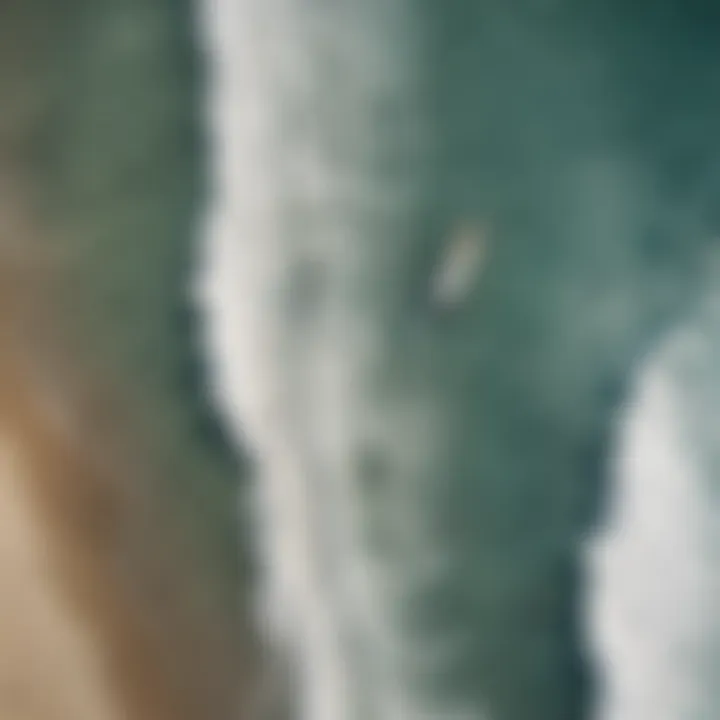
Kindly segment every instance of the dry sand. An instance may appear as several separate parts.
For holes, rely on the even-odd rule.
[[[0,179],[0,720],[208,720],[241,717],[240,700],[253,681],[242,668],[236,646],[238,629],[215,617],[203,591],[204,574],[193,559],[192,544],[163,512],[162,499],[149,492],[150,456],[130,431],[133,401],[126,388],[112,388],[112,375],[99,371],[63,329],[66,318],[53,292],[53,262],[31,222],[18,183]]]

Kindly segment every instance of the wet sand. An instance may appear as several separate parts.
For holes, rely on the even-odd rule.
[[[134,383],[133,368],[107,350],[118,333],[127,347],[130,338],[162,335],[149,319],[143,331],[132,316],[93,325],[83,319],[87,309],[102,309],[105,298],[92,285],[83,261],[94,254],[81,232],[60,213],[50,213],[48,200],[58,199],[60,189],[47,164],[49,132],[54,132],[53,102],[71,91],[53,86],[53,43],[66,27],[51,3],[18,0],[3,4],[0,23],[0,287],[0,720],[221,720],[247,717],[255,682],[233,577],[221,577],[229,561],[212,563],[221,541],[212,540],[217,520],[207,509],[222,505],[229,518],[232,512],[218,495],[197,503],[190,491],[205,496],[202,459],[186,460],[193,445],[168,426],[176,406],[151,397],[142,383]],[[144,234],[128,234],[120,227],[129,247],[140,248],[140,264],[158,271],[164,260],[153,256]],[[132,294],[131,278],[117,271],[119,246],[110,247],[95,268],[107,278],[121,277]],[[121,213],[111,206],[82,226],[91,237],[101,224],[113,224]],[[158,304],[135,308],[141,316],[153,317]],[[54,138],[55,151],[66,146],[63,135]],[[179,396],[175,405],[183,409],[187,399]],[[124,204],[133,213],[133,197]],[[216,471],[206,463],[208,479]],[[84,3],[74,3],[72,16]]]

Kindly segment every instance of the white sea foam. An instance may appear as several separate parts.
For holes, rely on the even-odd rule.
[[[211,69],[207,102],[212,136],[213,189],[197,283],[198,302],[205,311],[205,346],[208,350],[214,399],[239,441],[252,452],[257,475],[253,483],[258,540],[265,566],[257,604],[258,616],[271,639],[299,657],[294,671],[306,674],[300,680],[306,717],[328,720],[347,717],[344,664],[338,641],[336,610],[324,591],[325,582],[319,567],[319,543],[333,547],[335,539],[320,536],[315,499],[304,478],[307,472],[297,439],[288,371],[294,349],[284,336],[283,317],[276,301],[293,254],[283,239],[282,216],[279,211],[276,149],[279,118],[272,114],[273,66],[264,56],[279,46],[269,32],[279,32],[277,24],[267,29],[265,22],[277,10],[272,3],[209,1],[202,5],[202,18]],[[291,39],[281,45],[289,53],[294,50]],[[285,64],[301,73],[302,63]]]
[[[382,401],[370,380],[374,368],[383,364],[387,330],[369,302],[362,302],[363,281],[373,263],[385,262],[403,247],[402,228],[407,209],[414,201],[416,180],[389,182],[371,169],[383,132],[369,125],[365,110],[384,97],[395,103],[408,94],[410,38],[418,37],[405,17],[405,2],[319,3],[280,0],[205,0],[200,6],[202,33],[209,60],[207,100],[213,187],[206,216],[194,292],[204,315],[202,340],[208,356],[214,401],[239,442],[255,459],[254,508],[263,575],[257,603],[260,620],[270,639],[293,659],[303,720],[351,720],[360,713],[382,720],[449,717],[447,710],[424,707],[403,684],[402,643],[389,616],[399,576],[382,572],[363,540],[362,503],[358,501],[357,452],[365,444],[384,445],[393,458],[393,501],[395,529],[418,554],[432,557],[437,574],[437,549],[423,527],[423,515],[416,502],[418,470],[438,434],[428,403]],[[317,73],[332,75],[334,62],[344,65],[332,98]],[[310,272],[310,299],[293,295],[305,272]],[[407,143],[417,114],[408,109],[400,141]]]
[[[720,518],[716,480],[718,427],[718,317],[711,297],[687,325],[673,333],[641,370],[635,394],[619,426],[612,499],[608,524],[589,546],[588,627],[591,644],[604,675],[593,717],[597,720],[702,720],[717,716],[716,677],[720,646],[717,623],[720,582]]]

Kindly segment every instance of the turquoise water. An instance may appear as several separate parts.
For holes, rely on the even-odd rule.
[[[267,559],[260,603],[272,635],[298,656],[300,716],[317,720],[344,718],[581,718],[589,711],[593,668],[579,630],[580,544],[599,511],[611,420],[631,369],[657,330],[692,297],[699,247],[710,233],[708,138],[690,137],[689,126],[713,107],[702,71],[690,88],[682,72],[703,62],[705,30],[689,12],[677,19],[660,8],[633,16],[615,8],[461,3],[276,3],[262,7],[230,2],[207,5],[214,201],[210,203],[200,300],[207,306],[207,338],[219,406],[239,441],[253,447],[258,461],[259,552]],[[457,307],[438,306],[431,289],[438,266],[463,224],[471,227],[469,243],[482,244],[483,264]],[[679,75],[666,74],[661,87],[654,73],[670,65]]]

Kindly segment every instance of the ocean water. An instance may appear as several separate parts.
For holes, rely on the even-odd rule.
[[[301,720],[638,720],[711,718],[705,670],[692,670],[710,651],[703,638],[712,621],[709,566],[696,528],[705,522],[703,478],[686,437],[683,384],[652,353],[665,329],[685,316],[701,288],[702,248],[712,236],[715,149],[702,123],[717,109],[708,89],[708,18],[696,4],[683,13],[606,4],[479,3],[410,1],[208,0],[199,6],[200,39],[207,60],[206,113],[211,171],[194,286],[215,403],[236,444],[249,452],[255,469],[240,521],[251,524],[261,568],[255,600],[257,621],[290,675],[292,704]]]
[[[214,400],[233,437],[253,457],[254,477],[242,522],[251,522],[262,567],[255,603],[258,621],[292,675],[293,701],[302,720],[578,720],[596,714],[603,719],[685,718],[664,701],[665,716],[634,696],[655,695],[664,669],[647,682],[631,679],[652,652],[639,640],[616,665],[609,611],[626,577],[613,564],[635,541],[611,508],[651,471],[605,462],[624,450],[613,424],[649,346],[696,292],[697,248],[706,238],[705,194],[689,200],[672,182],[700,96],[685,90],[679,73],[663,89],[685,103],[656,121],[652,108],[667,108],[648,83],[643,101],[634,95],[668,54],[686,62],[692,17],[676,36],[662,16],[641,18],[589,3],[583,12],[531,4],[445,2],[441,8],[408,0],[351,2],[208,0],[200,6],[201,41],[208,63],[206,96],[212,179],[195,282]],[[677,456],[656,456],[652,443],[672,446],[670,420],[646,440],[630,435],[667,474],[667,494],[657,497],[657,513],[669,513],[675,486],[694,476]],[[697,498],[688,495],[667,536],[693,557]],[[588,579],[588,543],[598,522],[610,537],[607,574]],[[696,587],[682,575],[676,600],[682,638]],[[609,494],[605,481],[613,472],[624,481]],[[652,627],[660,649],[665,618]],[[667,612],[646,599],[648,613]],[[608,694],[596,695],[607,674]]]

